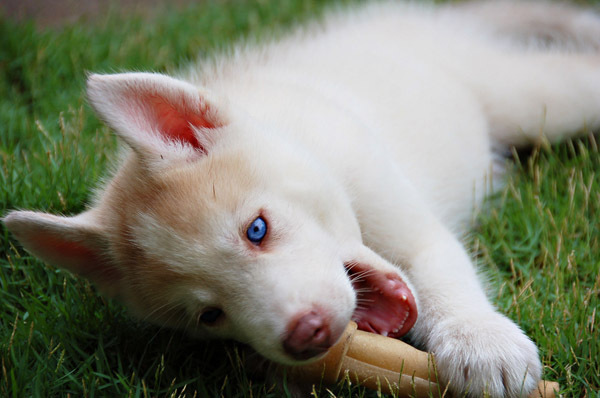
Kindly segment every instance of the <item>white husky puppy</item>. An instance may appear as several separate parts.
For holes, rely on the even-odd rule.
[[[474,206],[480,205],[493,170],[493,149],[525,145],[600,125],[600,18],[588,12],[556,5],[491,3],[435,8],[393,4],[378,4],[331,17],[322,25],[260,48],[247,48],[191,68],[177,77],[146,73],[89,76],[87,97],[98,114],[131,148],[113,178],[105,185],[88,211],[71,218],[26,211],[14,211],[3,220],[30,253],[92,280],[101,291],[124,302],[135,314],[162,324],[186,329],[200,336],[231,338],[248,344],[268,359],[292,365],[316,358],[334,344],[351,318],[364,330],[394,337],[405,335],[435,354],[440,378],[455,392],[513,398],[531,391],[540,377],[541,366],[536,347],[513,322],[497,312],[487,298],[470,257],[459,240]]]

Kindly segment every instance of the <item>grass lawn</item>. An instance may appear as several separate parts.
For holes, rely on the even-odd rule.
[[[116,138],[98,121],[83,98],[86,72],[114,72],[130,70],[172,71],[200,55],[210,53],[244,36],[255,36],[320,14],[322,0],[266,0],[250,4],[235,0],[207,2],[178,11],[172,10],[128,18],[115,14],[54,29],[38,29],[27,23],[17,24],[0,17],[0,216],[10,209],[25,208],[67,214],[80,213],[116,149]],[[98,296],[90,284],[58,269],[48,267],[22,250],[0,225],[0,397],[24,397],[207,396],[244,397],[281,396],[271,385],[251,380],[241,366],[237,348],[221,342],[196,342],[179,333],[132,321],[120,305]],[[579,140],[516,155],[505,189],[490,200],[491,207],[480,212],[469,242],[491,281],[490,293],[500,310],[516,321],[539,345],[546,379],[559,381],[565,397],[599,397],[600,383],[600,316],[597,312],[600,300],[600,154],[596,140],[590,134]],[[348,384],[331,389],[315,387],[316,397],[377,395]]]

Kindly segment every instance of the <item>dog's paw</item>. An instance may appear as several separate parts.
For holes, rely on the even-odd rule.
[[[449,390],[459,397],[526,397],[535,387],[541,376],[541,364],[535,344],[510,320],[501,315],[495,313],[486,315],[485,319],[455,320],[447,320],[437,325],[430,337],[429,348],[435,355],[439,379],[443,383],[448,383]]]

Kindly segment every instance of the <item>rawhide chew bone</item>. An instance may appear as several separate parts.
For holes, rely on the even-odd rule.
[[[333,384],[347,377],[353,382],[361,384],[368,388],[396,394],[400,397],[420,397],[441,396],[445,393],[442,385],[437,385],[434,357],[399,340],[357,330],[357,324],[351,321],[336,345],[332,347],[324,358],[318,361],[307,365],[291,367],[288,371],[289,376],[302,380],[317,382],[321,380],[326,383]],[[555,382],[550,382],[541,380],[535,391],[530,394],[528,398],[554,398],[560,386]]]

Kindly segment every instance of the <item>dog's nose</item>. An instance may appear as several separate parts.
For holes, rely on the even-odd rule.
[[[320,310],[313,310],[309,312],[302,313],[291,321],[288,327],[286,336],[283,342],[283,347],[287,354],[297,360],[306,360],[314,357],[327,351],[335,342],[332,337],[329,321]]]

